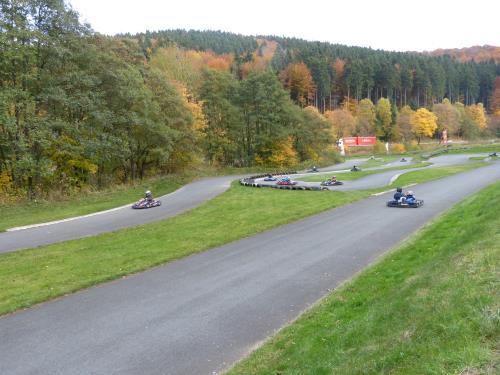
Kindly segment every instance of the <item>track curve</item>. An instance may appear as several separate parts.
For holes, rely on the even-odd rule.
[[[93,288],[7,316],[0,317],[0,354],[0,373],[12,375],[25,374],[184,374],[214,374],[226,368],[329,291],[368,265],[378,256],[459,200],[500,179],[500,162],[488,166],[420,185],[414,189],[417,196],[426,199],[425,207],[409,210],[385,208],[388,195],[373,197],[287,225],[138,274]]]

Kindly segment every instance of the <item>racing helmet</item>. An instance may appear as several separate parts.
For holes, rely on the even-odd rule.
[[[407,195],[413,195],[414,194],[412,190],[409,190],[407,193]]]
[[[403,190],[401,187],[398,187],[396,191],[401,193]]]
[[[150,190],[149,190],[145,192],[145,197],[147,198],[151,198],[152,196],[152,194]]]

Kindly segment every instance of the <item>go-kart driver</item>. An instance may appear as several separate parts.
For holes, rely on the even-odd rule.
[[[148,203],[149,201],[149,203],[153,201],[153,197],[151,191],[149,190],[145,192],[145,198],[144,198]]]
[[[332,183],[336,183],[337,181],[337,180],[336,176],[332,176],[330,179],[330,180]]]
[[[406,195],[405,199],[406,203],[411,204],[415,204],[416,202],[416,198],[414,196],[413,190],[412,192],[411,190],[407,192]]]
[[[402,199],[401,198],[405,197],[405,196],[401,187],[399,187],[396,189],[396,193],[394,195],[394,199],[397,203],[398,202]]]

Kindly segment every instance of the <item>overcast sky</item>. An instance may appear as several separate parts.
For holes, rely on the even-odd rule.
[[[171,29],[221,30],[250,35],[276,35],[381,49],[403,51],[420,51],[441,48],[459,48],[486,44],[500,46],[500,0],[453,1],[447,0],[315,0],[311,1],[279,0],[172,0],[68,0],[80,14],[82,21],[90,23],[95,31],[111,35],[124,32],[138,32]]]

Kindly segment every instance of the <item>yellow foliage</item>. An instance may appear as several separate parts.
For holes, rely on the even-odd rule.
[[[398,143],[393,143],[391,146],[392,151],[395,153],[402,153],[406,152],[406,148],[404,144]]]
[[[480,129],[485,129],[487,124],[487,121],[484,108],[482,103],[478,103],[477,105],[471,105],[467,107],[466,106],[466,111],[467,115],[471,118]]]
[[[419,139],[424,136],[431,138],[437,128],[437,117],[432,113],[425,108],[419,108],[412,117],[411,122],[412,131],[417,137]]]
[[[383,143],[380,141],[378,139],[373,147],[373,152],[377,154],[385,153],[386,152],[384,143]]]
[[[6,194],[12,191],[12,180],[11,176],[6,172],[8,171],[2,171],[4,172],[0,173],[0,192],[1,192]]]
[[[282,168],[285,167],[290,167],[294,166],[297,162],[297,153],[293,147],[293,139],[289,136],[285,141],[277,143],[272,147],[271,151],[271,155],[265,159],[259,156],[255,158],[256,163],[260,165],[265,165]]]

